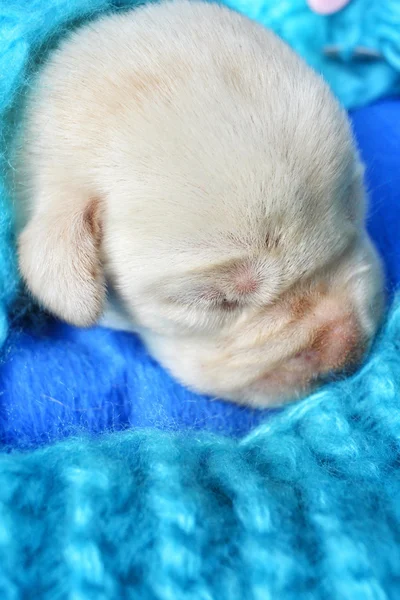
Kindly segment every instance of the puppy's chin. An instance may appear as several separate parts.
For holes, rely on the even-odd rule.
[[[235,370],[231,365],[224,364],[223,360],[219,361],[219,372],[211,368],[207,360],[202,360],[198,341],[196,350],[188,345],[188,340],[183,344],[170,339],[161,340],[151,335],[143,335],[152,354],[175,378],[192,391],[209,396],[213,400],[217,399],[261,409],[278,407],[301,400],[324,384],[349,375],[358,367],[364,355],[365,346],[341,369],[321,368],[317,363],[319,359],[314,359],[312,349],[310,358],[295,355],[268,367],[264,365],[265,371],[256,376],[250,377],[248,366],[244,365],[242,370],[239,365]],[[264,363],[260,353],[258,364],[253,366],[259,367]]]
[[[202,361],[197,352],[192,353],[198,357],[190,360],[190,353],[187,340],[184,345],[168,339],[163,340],[152,334],[146,335],[142,333],[148,347],[154,357],[182,384],[194,392],[206,395],[213,400],[222,400],[259,409],[274,408],[300,400],[316,389],[321,385],[321,378],[313,372],[300,372],[296,369],[292,370],[284,364],[271,368],[270,371],[244,384],[240,380],[245,380],[248,373],[244,367],[243,371],[237,369],[235,375],[221,362],[219,376],[215,377],[215,372],[209,372],[204,368],[206,361]],[[175,353],[170,351],[175,347]]]
[[[226,393],[225,399],[256,408],[275,408],[301,400],[324,385],[344,378],[352,374],[360,364],[365,351],[365,346],[362,346],[356,357],[341,370],[328,370],[321,372],[313,364],[313,356],[309,357],[310,363],[296,356],[291,358],[267,372],[253,383],[239,390]]]
[[[275,386],[265,386],[263,381],[260,382],[236,392],[226,393],[223,399],[241,405],[257,409],[276,409],[303,399],[319,387],[320,384],[316,380],[301,384],[297,383],[295,387],[291,386],[290,387],[281,382]]]

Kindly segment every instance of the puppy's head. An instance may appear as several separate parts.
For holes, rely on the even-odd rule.
[[[158,192],[172,199],[164,213],[158,201],[150,208],[133,211],[127,203],[118,200],[127,197],[123,189],[117,192],[118,201],[106,203],[100,211],[96,201],[89,201],[86,208],[72,220],[61,216],[47,228],[46,216],[39,222],[43,232],[40,236],[33,220],[20,237],[21,266],[30,287],[51,311],[73,324],[86,325],[96,322],[104,302],[104,278],[108,277],[150,350],[177,379],[196,391],[257,406],[274,405],[301,397],[318,385],[333,372],[350,370],[360,362],[376,330],[382,311],[382,276],[379,260],[362,224],[363,185],[357,157],[347,156],[341,172],[337,164],[333,169],[335,180],[325,175],[330,169],[320,152],[320,166],[313,165],[311,179],[303,187],[304,163],[297,174],[282,171],[275,181],[271,171],[268,185],[258,181],[252,188],[249,173],[232,173],[232,186],[219,190],[219,195],[202,196],[196,184],[188,191],[186,176],[181,183],[182,189],[171,178]],[[42,258],[33,265],[32,258],[39,252]],[[339,157],[342,148],[335,147]]]
[[[37,210],[19,239],[21,270],[31,290],[51,312],[72,323],[86,325],[96,322],[104,303],[104,279],[109,279],[151,351],[180,381],[197,391],[261,407],[301,397],[333,372],[349,370],[359,363],[378,326],[382,311],[382,277],[380,263],[364,228],[364,195],[362,170],[346,116],[323,83],[287,49],[258,31],[256,48],[230,59],[230,51],[207,70],[185,71],[185,78],[168,82],[168,95],[159,88],[155,99],[150,92],[140,111],[125,112],[123,123],[112,118],[112,142],[92,170],[98,178],[92,192],[68,203],[68,194],[76,194],[73,185],[65,185],[66,202],[47,201]],[[260,76],[266,64],[271,76]],[[98,127],[107,128],[106,117]],[[272,47],[275,62],[270,61]]]
[[[278,213],[258,214],[225,215],[226,221],[211,215],[207,221],[182,239],[169,241],[168,247],[155,247],[156,259],[145,259],[140,294],[134,276],[114,263],[111,269],[119,291],[153,354],[182,382],[193,389],[213,396],[261,407],[275,405],[302,397],[336,374],[349,374],[360,364],[369,347],[380,321],[383,305],[381,264],[374,248],[359,218],[363,194],[360,167],[356,162],[354,174],[342,185],[323,190],[328,200],[323,210],[306,195],[287,190],[285,196],[294,200],[285,206],[279,202],[276,207]],[[175,249],[174,261],[168,259],[170,243]],[[298,179],[294,176],[285,184],[297,187]],[[284,183],[280,181],[275,194],[282,194]]]

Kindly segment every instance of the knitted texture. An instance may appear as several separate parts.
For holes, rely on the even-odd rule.
[[[91,439],[74,439],[28,453],[0,454],[0,596],[2,600],[33,599],[115,600],[120,599],[161,600],[303,600],[396,600],[400,594],[400,471],[399,467],[400,329],[400,298],[397,299],[382,338],[369,362],[355,378],[327,388],[272,419],[240,442],[207,434],[168,434],[153,430],[138,430]]]
[[[400,297],[396,298],[382,334],[365,366],[353,378],[330,385],[298,405],[272,415],[256,428],[265,415],[191,395],[176,384],[150,359],[136,337],[104,330],[81,331],[58,324],[36,324],[27,304],[13,308],[17,314],[0,371],[0,570],[0,600],[320,600],[386,600],[400,597],[400,477],[399,462],[400,412]],[[11,232],[12,222],[5,178],[10,168],[6,149],[18,120],[18,107],[31,73],[62,33],[96,13],[128,3],[91,0],[0,0],[0,179],[0,343],[8,330],[5,318],[18,286]],[[390,293],[399,281],[400,103],[390,102],[355,112],[352,120],[368,167],[367,176],[373,199],[370,228],[385,259]],[[239,440],[195,429],[239,434],[253,430]],[[267,11],[290,5],[286,2],[265,2]],[[21,329],[21,313],[29,313],[30,326]],[[99,431],[136,428],[100,436]],[[382,1],[382,14],[390,4]]]
[[[342,103],[348,108],[353,108],[368,104],[385,95],[400,93],[400,2],[396,0],[351,0],[344,9],[330,16],[324,16],[311,12],[304,0],[225,0],[228,5],[269,27],[290,44],[312,66],[323,74]],[[330,48],[335,50],[334,56],[324,51]]]
[[[61,439],[81,430],[95,432],[124,430],[130,427],[155,427],[169,431],[184,429],[202,429],[210,432],[241,436],[265,419],[266,411],[259,411],[220,401],[211,401],[186,389],[175,381],[153,360],[137,337],[130,334],[98,328],[87,331],[52,322],[41,325],[37,330],[15,331],[8,340],[6,361],[0,369],[0,444],[26,449]]]

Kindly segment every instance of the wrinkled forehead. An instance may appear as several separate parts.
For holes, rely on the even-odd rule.
[[[286,232],[293,233],[311,229],[313,224],[322,224],[328,227],[351,202],[350,189],[354,179],[354,167],[351,161],[327,165],[309,164],[302,161],[262,161],[255,165],[241,164],[222,171],[217,164],[214,173],[202,173],[191,171],[183,164],[178,177],[171,173],[167,177],[154,172],[142,175],[142,180],[127,179],[126,189],[116,189],[115,212],[120,222],[129,224],[143,237],[149,236],[155,241],[159,239],[186,241],[193,243],[211,243],[216,236],[223,237],[227,245],[250,246],[257,242],[264,245],[266,237],[272,245]]]
[[[257,185],[241,181],[242,185],[221,188],[209,186],[206,192],[191,189],[189,184],[168,189],[166,185],[160,192],[160,196],[148,198],[144,206],[138,205],[137,210],[125,208],[109,230],[109,245],[129,264],[140,259],[142,267],[149,269],[149,277],[153,266],[156,275],[160,272],[210,272],[210,266],[224,264],[241,264],[246,261],[269,261],[285,267],[287,273],[299,271],[306,273],[333,258],[344,246],[355,233],[356,227],[349,215],[348,209],[352,201],[349,195],[351,191],[344,177],[331,186],[322,184],[308,186],[282,170],[267,182],[263,180]]]
[[[170,246],[163,239],[159,249],[156,253],[153,246],[140,262],[141,274],[141,287],[156,291],[169,297],[191,299],[201,297],[212,300],[213,294],[226,293],[231,297],[263,299],[272,299],[295,283],[313,276],[316,272],[329,269],[344,253],[352,237],[339,228],[329,231],[315,224],[308,232],[293,228],[291,234],[287,233],[273,238],[264,231],[254,236],[254,244],[248,244],[239,233],[232,235],[230,231],[208,232],[197,238],[179,240],[175,237]],[[129,279],[132,272],[131,263],[125,256],[122,266],[122,277]],[[135,287],[139,283],[136,278]]]

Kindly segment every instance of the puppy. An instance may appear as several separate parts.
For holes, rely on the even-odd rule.
[[[33,295],[55,316],[83,328],[99,321],[138,332],[154,355],[180,382],[199,392],[263,408],[302,397],[333,372],[347,370],[359,362],[376,331],[382,312],[382,274],[379,260],[365,229],[363,172],[345,112],[341,109],[322,79],[272,33],[244,17],[218,5],[176,0],[105,17],[78,30],[60,45],[40,73],[27,102],[25,126],[15,157],[15,187],[20,216],[19,255],[21,273]]]

